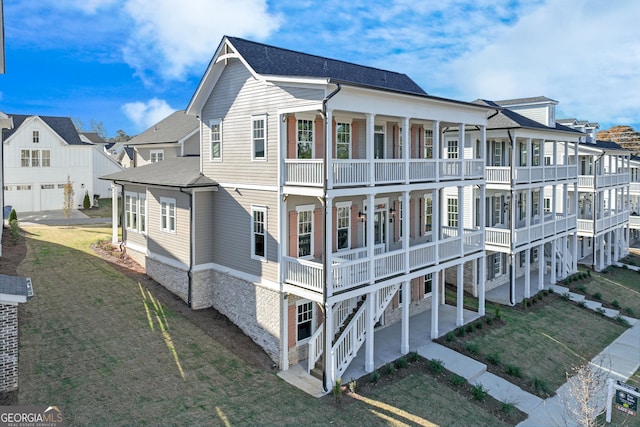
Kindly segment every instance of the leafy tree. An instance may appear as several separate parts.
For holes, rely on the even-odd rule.
[[[64,199],[63,210],[64,214],[68,221],[69,226],[69,221],[71,217],[74,206],[74,194],[73,185],[68,174],[67,181],[64,186]]]
[[[104,123],[102,121],[98,121],[94,119],[90,119],[90,124],[91,132],[94,132],[98,134],[101,138],[106,139],[106,131],[104,127]]]
[[[116,142],[126,142],[130,140],[132,138],[123,130],[120,129],[116,131],[115,143]]]

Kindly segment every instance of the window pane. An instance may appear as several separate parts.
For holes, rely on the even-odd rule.
[[[31,155],[31,163],[32,167],[38,167],[39,165],[39,150],[32,150]]]

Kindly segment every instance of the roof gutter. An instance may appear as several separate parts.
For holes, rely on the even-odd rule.
[[[324,122],[324,151],[323,155],[324,159],[323,202],[324,202],[325,214],[323,217],[324,244],[323,251],[323,302],[322,306],[325,314],[325,319],[323,322],[323,335],[325,343],[328,342],[327,315],[328,301],[327,303],[328,285],[327,281],[329,277],[328,270],[329,268],[327,255],[331,249],[326,238],[327,232],[327,216],[332,213],[327,211],[328,193],[329,155],[331,152],[331,147],[328,147],[328,129],[330,129],[326,112],[328,101],[338,93],[341,89],[341,83],[336,83],[337,86],[335,90],[327,95],[322,101],[322,115]],[[329,390],[327,383],[327,374],[326,370],[327,354],[330,350],[324,344],[323,359],[323,382],[323,389],[325,392]]]

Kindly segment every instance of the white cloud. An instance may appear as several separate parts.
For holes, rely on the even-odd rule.
[[[149,128],[172,113],[177,110],[170,107],[168,103],[164,100],[153,98],[146,102],[133,102],[124,104],[122,109],[125,114],[131,121],[135,123],[136,128],[143,130]]]
[[[546,4],[523,16],[512,26],[502,26],[491,40],[485,40],[483,45],[462,55],[443,68],[438,78],[440,83],[446,86],[445,77],[450,81],[449,86],[458,96],[463,95],[467,99],[481,98],[500,99],[544,95],[559,101],[559,110],[570,116],[603,123],[640,122],[640,110],[637,103],[640,98],[640,47],[637,42],[640,34],[637,18],[640,14],[640,2],[620,1],[605,4],[597,0],[580,0],[569,3],[564,0],[549,0]]]
[[[120,0],[67,0],[66,5],[68,6],[77,8],[86,13],[91,14],[95,14],[99,9],[103,9],[114,5]]]
[[[204,66],[211,58],[223,35],[227,34],[237,36],[264,39],[280,26],[281,17],[268,13],[266,0],[236,0],[232,2],[223,0],[185,0],[179,4],[174,0],[128,0],[125,5],[125,10],[135,21],[134,29],[124,50],[125,59],[143,79],[150,73],[157,74],[169,79],[181,79],[190,71],[202,72]]]

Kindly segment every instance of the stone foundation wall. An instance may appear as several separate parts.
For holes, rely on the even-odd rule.
[[[388,326],[396,323],[401,321],[402,317],[402,306],[400,305],[395,308],[392,307],[393,303],[390,303],[385,310],[384,315],[384,326]],[[424,298],[411,302],[409,308],[409,315],[412,316],[423,312],[431,309],[431,296]]]
[[[147,257],[146,266],[146,274],[188,303],[188,275],[187,271],[181,270]]]
[[[0,304],[0,392],[12,391],[17,389],[18,385],[18,309],[17,305]]]

